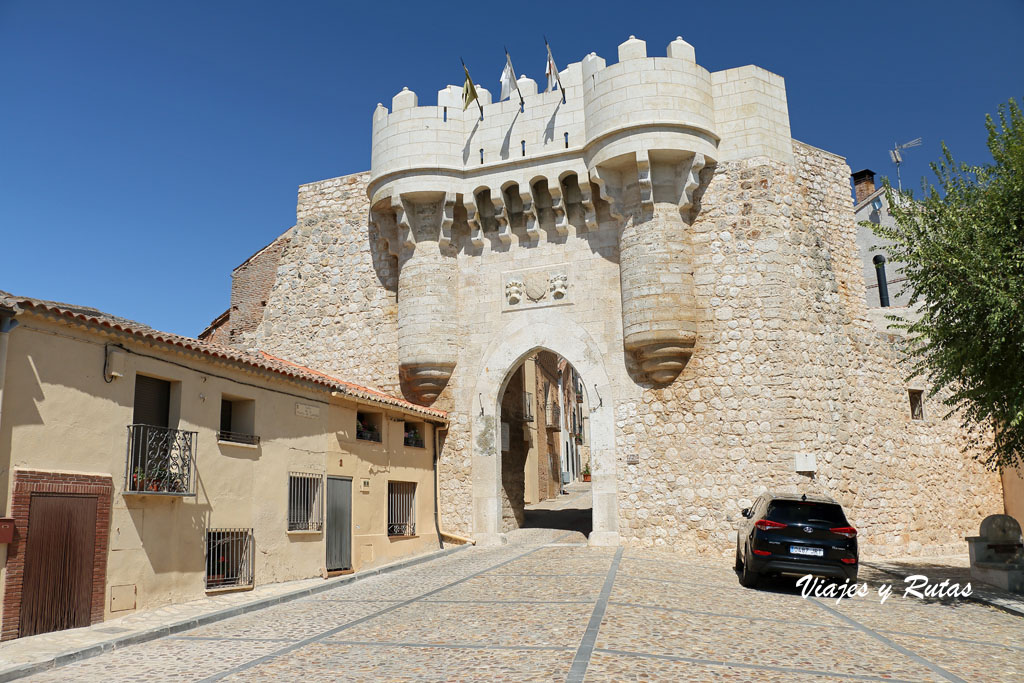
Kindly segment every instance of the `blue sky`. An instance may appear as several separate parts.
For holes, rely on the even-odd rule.
[[[542,81],[545,33],[560,67],[593,51],[613,62],[618,44],[632,34],[647,41],[650,55],[658,54],[678,34],[695,46],[698,63],[712,71],[754,63],[786,78],[793,137],[847,157],[851,167],[895,175],[886,150],[895,142],[923,136],[924,146],[906,152],[903,182],[916,187],[944,139],[959,159],[987,162],[983,117],[1011,97],[1024,98],[1024,1],[996,0],[871,3],[833,2],[499,3],[187,2],[0,0],[0,289],[100,308],[175,333],[195,335],[228,306],[231,270],[293,224],[298,184],[368,169],[372,108],[408,85],[428,105],[443,85],[460,82],[460,55],[477,81],[495,92],[507,45],[519,72]]]

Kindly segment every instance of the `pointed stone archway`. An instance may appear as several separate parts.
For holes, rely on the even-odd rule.
[[[582,377],[590,412],[593,530],[589,537],[590,545],[619,545],[616,463],[614,441],[613,393],[600,350],[585,330],[565,317],[557,315],[557,308],[535,312],[505,326],[487,348],[473,395],[472,451],[473,535],[481,545],[496,545],[505,542],[502,526],[500,429],[500,400],[512,373],[528,354],[541,349],[556,353],[568,361]]]

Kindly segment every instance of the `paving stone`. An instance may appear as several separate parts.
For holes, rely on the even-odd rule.
[[[200,680],[261,681],[565,681],[585,666],[585,681],[708,681],[943,680],[1024,681],[1024,619],[967,600],[925,601],[892,597],[882,606],[876,594],[840,601],[803,599],[792,578],[767,581],[760,590],[742,589],[728,563],[705,562],[653,551],[549,545],[519,541],[499,548],[473,549],[158,640],[124,648],[34,676],[32,681]],[[866,571],[874,585],[893,576]],[[550,542],[566,535],[550,533],[530,535]]]

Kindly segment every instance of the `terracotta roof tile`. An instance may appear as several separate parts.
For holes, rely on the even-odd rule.
[[[33,309],[123,332],[127,334],[192,350],[208,356],[232,361],[321,385],[344,396],[443,420],[448,418],[444,411],[418,405],[406,400],[332,376],[314,369],[277,357],[265,352],[253,353],[241,351],[215,343],[159,331],[143,324],[94,309],[57,302],[16,296],[0,290],[0,307],[15,310]]]

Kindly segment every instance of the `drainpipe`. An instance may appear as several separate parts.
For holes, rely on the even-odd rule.
[[[885,266],[886,259],[883,255],[879,254],[873,257],[873,261],[876,271],[876,275],[879,292],[879,301],[881,307],[890,307],[890,302],[888,293]]]
[[[435,528],[440,549],[444,548],[443,540],[439,522],[439,489],[438,478],[440,442],[440,425],[435,423],[434,428],[433,478],[434,492],[434,516]]]
[[[476,545],[476,540],[448,532],[443,531],[440,527],[439,520],[439,497],[438,474],[440,446],[440,441],[439,432],[443,431],[448,432],[447,426],[442,429],[440,424],[435,424],[434,435],[434,457],[433,461],[434,481],[434,513],[435,527],[437,534],[440,548],[443,549],[443,539],[447,538],[457,543],[463,544]]]

